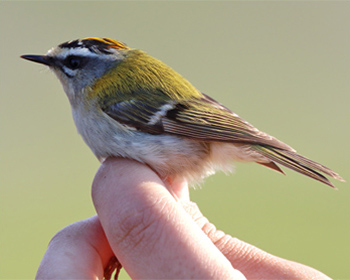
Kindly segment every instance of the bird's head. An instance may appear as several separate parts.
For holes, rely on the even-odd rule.
[[[48,66],[57,76],[61,82],[66,93],[71,102],[79,98],[81,94],[85,94],[87,89],[91,87],[94,83],[97,80],[112,69],[119,63],[125,59],[130,48],[118,41],[107,38],[100,38],[91,37],[70,41],[63,43],[49,50],[46,55],[21,55],[22,58]]]

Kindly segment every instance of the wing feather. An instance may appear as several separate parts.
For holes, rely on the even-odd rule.
[[[169,111],[165,118],[161,121],[165,132],[171,133],[200,140],[244,143],[267,145],[278,148],[287,150],[294,151],[291,147],[271,136],[265,133],[260,131],[234,113],[230,111],[225,107],[204,95],[202,99],[193,100],[176,104],[175,108]]]
[[[183,137],[187,137],[198,140],[209,141],[230,142],[256,144],[266,145],[287,150],[294,151],[292,148],[273,137],[260,131],[231,111],[216,101],[205,95],[201,99],[183,100],[175,102],[171,101],[167,103],[160,100],[158,92],[157,98],[153,100],[149,99],[137,99],[137,94],[130,99],[107,104],[102,106],[102,110],[112,118],[122,123],[145,132],[154,134],[167,133]]]

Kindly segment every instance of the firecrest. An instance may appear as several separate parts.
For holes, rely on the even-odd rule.
[[[193,183],[197,182],[218,170],[230,171],[234,161],[255,162],[282,173],[279,164],[333,187],[332,183],[321,173],[342,181],[341,177],[330,169],[298,154],[294,149],[275,138],[257,129],[224,106],[198,90],[188,81],[168,66],[139,49],[133,49],[122,43],[108,38],[96,38],[92,37],[63,43],[52,49],[45,55],[23,55],[22,58],[46,65],[55,73],[61,82],[71,104],[73,117],[78,131],[96,156],[101,161],[110,156],[130,158],[149,165],[164,180],[170,182],[179,178],[184,178]]]

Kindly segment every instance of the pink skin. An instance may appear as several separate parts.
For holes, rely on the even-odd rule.
[[[58,232],[51,241],[37,273],[37,279],[103,279],[103,270],[114,253],[133,280],[142,278],[151,279],[239,279],[262,279],[331,279],[315,269],[271,255],[251,245],[218,231],[201,213],[196,205],[190,201],[187,182],[171,182],[171,193],[167,190],[158,176],[148,167],[132,160],[122,159],[107,159],[101,166],[96,175],[92,188],[92,196],[98,215],[71,225]]]

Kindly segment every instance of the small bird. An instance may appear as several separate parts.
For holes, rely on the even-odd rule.
[[[199,91],[187,80],[168,66],[139,49],[133,49],[114,39],[89,37],[63,43],[52,49],[45,55],[23,55],[22,58],[46,65],[57,75],[71,104],[73,117],[78,131],[96,156],[101,161],[110,156],[130,158],[148,165],[167,183],[181,178],[195,184],[218,170],[230,171],[234,161],[255,162],[282,173],[279,164],[333,187],[333,185],[323,174],[344,181],[337,173],[322,165],[298,154],[293,148],[273,137],[259,130],[213,99]]]

